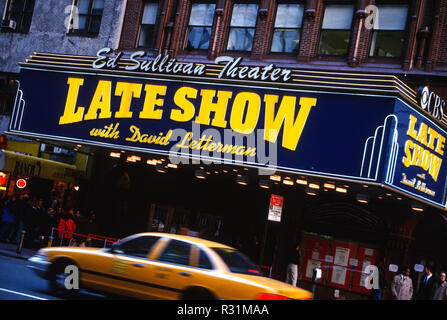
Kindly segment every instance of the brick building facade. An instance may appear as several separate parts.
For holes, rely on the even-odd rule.
[[[279,64],[303,68],[318,68],[352,70],[367,72],[386,72],[398,74],[433,76],[443,76],[447,74],[447,38],[442,36],[447,30],[447,1],[442,0],[438,1],[377,1],[369,0],[347,1],[333,1],[313,0],[289,2],[268,0],[257,1],[259,5],[252,51],[240,53],[254,63],[258,61],[274,61]],[[216,6],[209,49],[201,52],[185,52],[185,38],[187,34],[189,13],[191,9],[191,1],[184,0],[178,1],[168,0],[159,2],[154,45],[152,49],[152,53],[166,53],[186,60],[192,56],[212,61],[217,56],[227,54],[226,45],[228,40],[232,6],[232,1],[215,1]],[[379,5],[387,3],[408,5],[403,54],[398,58],[372,58],[369,54],[373,29],[366,26],[370,15],[364,8],[371,5]],[[349,41],[349,54],[343,57],[326,57],[318,54],[318,46],[325,4],[338,3],[351,4],[355,7]],[[300,3],[304,5],[304,13],[299,50],[292,54],[275,54],[270,52],[277,3]],[[144,7],[142,0],[129,0],[127,4],[122,35],[119,49],[132,51],[137,49],[138,29]]]
[[[158,4],[153,43],[151,47],[138,47],[140,22],[142,18],[146,1],[140,0],[128,0],[124,20],[123,30],[118,50],[129,52],[143,49],[154,56],[165,53],[181,61],[192,61],[211,62],[220,55],[242,56],[246,65],[262,65],[273,63],[280,66],[305,70],[337,71],[374,74],[375,73],[396,75],[415,90],[422,85],[427,85],[443,99],[447,99],[447,9],[447,0],[393,0],[389,1],[371,0],[346,1],[342,0],[314,0],[292,1],[269,0],[255,1],[199,1],[181,0],[151,1]],[[428,226],[418,226],[423,219],[416,216],[406,217],[398,215],[388,221],[389,236],[382,246],[388,249],[382,258],[385,263],[395,262],[406,263],[435,259],[433,255],[422,259],[421,248],[430,240],[415,246],[415,238],[420,230]],[[373,53],[372,47],[376,30],[375,9],[388,6],[399,6],[407,9],[400,31],[402,35],[401,53],[391,57]],[[344,30],[349,33],[346,54],[341,55],[321,54],[320,48],[325,21],[324,17],[326,8],[331,5],[352,6],[352,21],[348,21],[350,28]],[[292,52],[272,52],[278,7],[289,4],[302,5],[302,22],[296,26],[300,33],[299,44]],[[234,4],[258,4],[251,50],[242,51],[228,50]],[[215,4],[208,49],[198,50],[187,50],[188,31],[191,26],[189,21],[192,5],[196,3],[210,3]],[[284,257],[276,257],[274,269],[277,277],[281,278],[284,264]],[[277,242],[284,245],[289,241],[285,236]],[[330,293],[326,291],[323,296],[330,299]],[[379,211],[392,209],[379,208]]]
[[[309,80],[309,87],[321,81],[339,81],[338,72],[356,79],[363,75],[395,75],[415,90],[425,84],[443,99],[447,101],[447,36],[447,0],[351,0],[305,0],[301,1],[281,0],[243,1],[221,0],[212,1],[174,0],[149,1],[144,0],[106,1],[99,35],[86,39],[64,33],[63,21],[52,26],[61,32],[56,36],[68,44],[76,38],[79,42],[78,50],[66,49],[54,36],[53,47],[46,48],[44,41],[39,41],[40,47],[32,49],[34,42],[29,43],[22,55],[32,55],[33,50],[80,56],[68,58],[70,68],[86,68],[85,60],[93,60],[97,50],[105,46],[125,53],[125,57],[136,51],[146,51],[151,58],[163,53],[181,62],[212,63],[219,56],[243,56],[245,66],[264,66],[269,64],[302,71]],[[439,268],[447,267],[447,257],[442,249],[446,239],[438,208],[429,208],[426,216],[415,215],[401,199],[372,202],[367,209],[358,206],[354,191],[345,198],[327,193],[318,199],[309,197],[304,193],[279,185],[278,190],[290,201],[285,211],[283,223],[269,234],[269,251],[273,277],[283,280],[287,263],[284,249],[292,239],[309,231],[355,241],[356,248],[377,248],[384,264],[411,264],[437,260]],[[217,179],[209,184],[199,184],[187,170],[163,176],[149,170],[146,164],[132,167],[122,158],[120,165],[131,173],[136,196],[126,189],[120,197],[110,196],[107,187],[116,185],[103,178],[120,174],[113,171],[115,164],[109,157],[109,149],[100,147],[97,151],[106,156],[95,158],[95,177],[89,182],[92,192],[88,196],[88,207],[97,206],[99,213],[119,231],[146,231],[148,205],[150,198],[151,217],[165,210],[172,218],[174,211],[191,210],[199,215],[216,218],[221,213],[232,236],[238,233],[250,235],[264,228],[262,213],[267,205],[258,199],[267,199],[269,194],[254,184],[246,189],[235,189],[233,180]],[[222,204],[215,201],[217,188],[223,188],[227,193]],[[192,201],[185,190],[196,190],[202,201]],[[331,289],[322,289],[320,298],[333,298]],[[41,55],[31,59],[30,63],[44,63],[37,59],[52,59]],[[365,295],[354,295],[348,291],[341,293],[346,297],[365,298]],[[29,40],[41,26],[35,23],[35,30],[31,29]],[[238,19],[234,19],[235,5],[239,5]],[[19,57],[19,61],[7,61],[15,66],[25,58]],[[302,281],[300,285],[310,287],[312,283]],[[385,12],[380,23],[375,18],[380,17],[380,12]],[[156,201],[168,206],[156,208]],[[324,80],[318,77],[329,71]],[[176,196],[164,191],[173,189]],[[278,18],[281,14],[287,23]],[[393,273],[387,273],[388,281]],[[43,30],[45,36],[51,33]]]

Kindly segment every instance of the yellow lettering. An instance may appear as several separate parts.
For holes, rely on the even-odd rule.
[[[140,137],[139,142],[142,143],[146,143],[148,140],[148,134],[142,134]]]
[[[440,134],[439,134],[436,148],[435,152],[436,152],[441,155],[445,154],[444,153],[444,145],[446,138]]]
[[[214,117],[211,123],[213,126],[225,128],[227,123],[225,120],[226,111],[229,100],[232,96],[232,91],[217,91],[217,102],[215,103],[212,102],[216,95],[216,90],[201,89],[201,94],[202,98],[199,115],[196,117],[195,122],[201,124],[206,125],[210,125],[210,112],[215,112]]]
[[[407,140],[405,144],[404,151],[405,149],[405,156],[402,160],[403,164],[405,167],[409,167],[411,165],[411,161],[412,155],[410,150],[413,149],[414,145],[413,141],[411,140]]]
[[[128,138],[126,138],[126,141],[129,141],[134,142],[139,141],[140,137],[140,132],[139,128],[133,125],[131,125],[129,129],[133,133],[132,137]]]
[[[429,173],[433,178],[436,183],[437,179],[440,169],[442,163],[442,159],[433,154],[432,155],[430,165]]]
[[[176,145],[176,147],[181,148],[189,148],[189,146],[185,144],[186,142],[191,140],[193,135],[191,132],[188,132],[184,137],[181,143]]]
[[[275,106],[278,101],[278,95],[265,95],[264,100],[266,105],[265,114],[265,126],[264,139],[272,143],[276,142],[281,126],[284,125],[282,146],[286,148],[295,151],[311,108],[316,105],[316,98],[300,98],[300,108],[297,117],[294,122],[296,97],[292,96],[284,96],[276,115],[274,113]]]
[[[59,124],[61,125],[70,123],[79,122],[83,120],[84,110],[83,106],[78,108],[76,112],[76,106],[79,89],[83,84],[84,80],[83,78],[68,78],[67,83],[69,86],[66,103],[65,105],[64,114],[60,117]]]
[[[145,85],[146,96],[145,99],[143,109],[139,114],[139,118],[146,119],[161,119],[163,111],[162,109],[155,109],[155,105],[160,107],[163,106],[164,99],[156,97],[159,95],[163,96],[166,94],[167,86],[149,85]]]
[[[110,104],[111,98],[111,81],[99,80],[97,87],[89,108],[88,112],[85,116],[84,120],[92,120],[98,118],[98,111],[100,111],[99,115],[99,119],[111,118]]]
[[[253,132],[257,124],[259,116],[261,104],[261,100],[259,95],[255,93],[247,92],[242,92],[237,94],[234,100],[232,109],[231,113],[230,124],[232,129],[237,132],[244,134],[249,134]],[[245,121],[243,121],[244,113],[247,109],[246,114]]]
[[[422,162],[422,153],[424,149],[420,146],[416,144],[415,143],[413,153],[411,165],[421,166]]]
[[[425,149],[424,150],[422,154],[422,157],[421,166],[423,169],[423,170],[427,171],[429,168],[430,164],[431,152]]]
[[[133,114],[130,110],[131,102],[133,97],[140,98],[142,86],[142,84],[137,83],[117,82],[115,93],[116,96],[121,96],[121,101],[120,108],[115,114],[115,118],[132,118],[132,114]]]
[[[170,119],[175,121],[184,122],[190,121],[193,117],[195,113],[195,107],[187,98],[195,99],[197,96],[198,90],[190,87],[182,87],[178,89],[174,96],[174,103],[183,110],[173,109],[171,113]]]
[[[408,135],[414,139],[416,140],[417,138],[417,133],[415,129],[414,129],[417,118],[410,114],[409,119],[410,117],[409,127],[407,131],[407,135]]]
[[[428,128],[426,124],[421,122],[419,130],[417,137],[417,141],[424,145],[427,145],[428,141],[427,136],[427,132]]]
[[[430,136],[428,143],[428,147],[433,150],[434,150],[434,142],[438,135],[438,132],[433,129],[430,126],[428,129],[428,133]]]

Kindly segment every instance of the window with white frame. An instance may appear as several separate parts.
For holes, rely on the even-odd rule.
[[[140,29],[138,43],[139,47],[151,48],[154,46],[155,34],[155,29],[158,10],[158,1],[156,2],[145,2],[144,7],[143,14],[140,25]]]
[[[325,8],[318,53],[321,55],[346,56],[348,52],[349,43],[354,10],[354,5],[345,5],[335,4],[333,5],[326,5]]]
[[[189,21],[188,38],[186,49],[191,50],[195,49],[198,50],[208,50],[210,42],[214,15],[216,5],[213,3],[193,3],[191,8],[191,12]]]
[[[271,52],[276,52],[285,53],[298,52],[299,44],[300,40],[304,6],[301,4],[278,4],[275,21],[272,44],[271,48]]]
[[[378,7],[378,13],[374,22],[374,29],[371,42],[370,52],[370,56],[375,57],[381,57],[398,58],[402,56],[408,12],[408,5],[382,5]]]
[[[228,38],[227,50],[232,51],[251,51],[254,37],[257,16],[258,8],[258,4],[248,3],[236,3],[233,5],[232,18],[231,16],[229,39]]]
[[[30,28],[33,12],[34,8],[35,0],[9,0],[7,3],[4,19],[2,23],[2,30],[6,31],[22,33],[28,33]]]
[[[77,7],[72,13],[74,21],[73,22],[73,26],[70,30],[71,33],[85,35],[97,35],[100,30],[101,22],[104,8],[105,0],[76,0],[73,4]]]

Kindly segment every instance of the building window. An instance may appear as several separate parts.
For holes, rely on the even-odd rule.
[[[350,34],[354,10],[354,5],[327,5],[325,9],[321,34],[320,38],[319,51],[319,55],[326,55],[343,56],[347,55],[349,46]]]
[[[158,10],[158,2],[145,2],[144,7],[143,15],[141,21],[140,28],[140,32],[138,42],[138,47],[153,48],[154,44],[155,34],[155,29],[156,21]]]
[[[252,47],[255,30],[258,8],[258,4],[249,4],[237,3],[233,5],[233,9],[230,26],[230,30],[227,48],[227,50],[232,51],[251,51]]]
[[[103,13],[104,5],[105,0],[77,0],[75,4],[77,7],[77,23],[74,19],[73,27],[70,32],[74,34],[87,35],[97,35],[99,32]],[[74,11],[72,15],[76,14]]]
[[[208,3],[193,3],[192,5],[189,23],[188,37],[187,48],[189,50],[197,49],[202,50],[208,50],[210,41],[214,14],[216,5]]]
[[[278,52],[285,53],[298,52],[303,16],[303,12],[304,6],[300,4],[278,4],[275,21],[271,52]]]
[[[34,7],[35,0],[10,0],[6,8],[5,18],[2,24],[2,30],[21,33],[28,33],[30,28]]]
[[[408,5],[384,5],[382,6],[378,6],[378,18],[374,23],[374,29],[371,43],[370,56],[377,57],[383,57],[398,58],[402,56],[404,41],[407,18],[408,10]]]

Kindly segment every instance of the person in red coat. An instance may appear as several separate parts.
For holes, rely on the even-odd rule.
[[[62,239],[62,245],[68,246],[70,242],[70,241],[73,237],[73,234],[76,230],[76,225],[74,221],[74,212],[71,208],[68,212],[59,219],[58,230],[59,228],[59,239]]]

